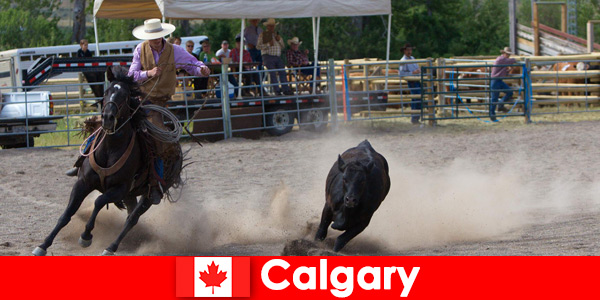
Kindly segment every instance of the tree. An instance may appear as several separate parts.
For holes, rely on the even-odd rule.
[[[52,45],[58,45],[66,43],[64,33],[59,30],[57,26],[57,20],[49,20],[41,15],[34,15],[29,11],[13,8],[0,10],[0,50],[6,50],[15,48],[38,47]]]
[[[86,4],[86,0],[74,0],[73,17],[73,33],[71,41],[77,43],[81,40],[85,38],[86,30],[86,9],[85,11]]]
[[[0,0],[0,10],[6,10],[10,8],[20,9],[28,11],[32,16],[36,16],[40,15],[46,18],[52,18],[55,10],[60,6],[61,2],[60,0]]]

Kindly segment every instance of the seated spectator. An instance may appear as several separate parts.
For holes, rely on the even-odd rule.
[[[219,49],[216,53],[217,58],[218,56],[219,61],[223,62],[222,58],[228,58],[230,54],[231,50],[229,48],[229,44],[227,40],[223,40],[221,45],[221,49]]]
[[[234,65],[239,63],[241,38],[239,34],[235,37],[235,48],[230,51],[230,56],[231,60]],[[243,77],[244,85],[248,86],[251,85],[260,85],[259,74],[257,73],[252,73],[250,74],[244,74]],[[249,63],[253,62],[251,56],[250,52],[244,49],[243,52],[243,56],[242,63]],[[243,95],[249,95],[249,91],[247,89],[243,89],[242,92]],[[245,66],[243,70],[247,71],[251,70],[251,67]]]
[[[193,53],[194,47],[194,42],[192,40],[188,40],[186,43],[186,51],[192,55],[193,56],[197,58],[199,57],[197,55]]]
[[[203,40],[201,44],[202,46],[202,52],[199,53],[198,58],[198,59],[206,64],[207,63],[213,63],[211,64],[219,63],[219,61],[217,57],[211,50],[211,45],[210,40],[207,39]],[[220,67],[219,69],[218,67],[219,71],[220,73]]]
[[[181,46],[181,43],[182,41],[180,37],[175,37],[174,39],[174,43],[172,44],[176,45]]]
[[[304,51],[300,51],[299,46],[303,43],[297,38],[299,37],[295,37],[287,41],[291,49],[288,49],[286,54],[288,65],[294,67],[310,67],[314,65],[308,60],[308,56],[309,50],[305,49]],[[300,72],[305,75],[314,75],[314,69],[300,69]],[[317,68],[317,79],[320,79],[320,68]]]
[[[203,51],[199,53],[198,59],[208,65],[211,69],[211,74],[217,74],[222,72],[219,59],[211,50],[211,45],[209,40],[205,39],[202,43],[202,47]],[[201,76],[199,84],[201,90],[207,89],[208,83],[208,77],[202,78]],[[237,82],[232,74],[229,74],[228,78],[229,82],[233,84],[237,88],[238,85]],[[234,91],[235,94],[235,88]]]
[[[193,50],[193,54],[197,57],[199,57],[199,54],[203,51],[202,44],[205,42],[209,42],[209,40],[208,38],[204,38],[204,39],[199,41],[199,43],[198,47]]]
[[[191,39],[186,42],[186,46],[185,50],[197,59],[197,56],[192,52],[194,48],[194,43]],[[190,76],[185,70],[181,69],[177,71],[177,76],[180,77],[185,77]],[[197,90],[201,84],[198,78],[193,79],[194,86]],[[190,86],[189,79],[185,79],[183,84],[187,87]],[[175,43],[177,39],[178,38],[173,38]],[[181,42],[180,40],[179,38],[179,42]]]

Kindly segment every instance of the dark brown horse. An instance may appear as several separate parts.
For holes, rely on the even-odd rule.
[[[95,189],[103,193],[95,200],[93,212],[79,240],[79,244],[83,247],[88,247],[92,242],[92,233],[97,215],[101,209],[111,203],[120,208],[127,208],[128,214],[124,228],[116,239],[102,254],[107,255],[113,255],[123,238],[138,221],[139,217],[151,207],[152,201],[148,196],[149,187],[147,177],[152,168],[148,139],[143,129],[143,123],[146,117],[142,109],[137,109],[140,104],[139,100],[141,93],[138,86],[131,77],[127,77],[123,69],[114,69],[107,72],[111,84],[104,93],[102,117],[102,129],[98,131],[90,150],[91,154],[85,159],[78,173],[78,179],[72,189],[69,202],[64,212],[55,227],[42,244],[33,251],[33,255],[44,255],[58,233],[71,219],[81,205],[85,197]],[[182,164],[181,146],[177,143],[180,158],[169,166],[165,165],[165,169],[172,170],[168,177],[165,172],[166,189],[179,183]],[[138,202],[137,196],[141,196]]]

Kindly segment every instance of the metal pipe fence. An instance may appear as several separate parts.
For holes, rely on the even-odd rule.
[[[512,92],[514,96],[503,104],[511,108],[507,113],[496,113],[497,118],[521,116],[529,121],[531,117],[540,115],[600,111],[597,104],[600,100],[600,68],[591,60],[579,60],[557,63],[556,59],[545,61],[538,58],[533,61],[528,59],[523,63],[505,66],[521,68],[519,74],[498,78],[491,78],[493,61],[466,59],[425,59],[389,62],[364,60],[320,62],[320,66],[291,67],[269,70],[251,65],[240,70],[223,67],[221,73],[211,74],[207,79],[179,74],[176,92],[168,106],[184,125],[189,125],[191,134],[206,140],[226,139],[237,136],[259,138],[265,131],[273,135],[282,135],[294,129],[320,131],[329,127],[335,130],[341,122],[367,121],[387,119],[409,120],[417,117],[432,124],[442,120],[465,119],[479,119],[485,122],[493,116],[489,111],[496,104],[491,102],[492,94]],[[94,85],[105,87],[105,83],[58,83],[50,81],[43,85],[26,87],[0,87],[0,92],[5,95],[0,116],[0,144],[7,147],[53,147],[78,146],[82,142],[81,127],[87,117],[99,115],[99,106],[95,103],[102,99],[87,91]],[[406,75],[402,70],[410,64],[417,64],[420,72]],[[502,79],[511,86],[499,88],[491,86],[493,79]],[[8,113],[15,108],[23,109],[22,118],[11,117]],[[272,71],[280,76],[270,77]],[[284,78],[283,82],[277,82],[276,78]],[[41,92],[52,96],[40,96]]]
[[[429,94],[436,99],[434,106],[424,106],[437,112],[434,116],[432,121],[458,119],[478,119],[486,122],[493,121],[507,117],[522,116],[529,118],[529,71],[525,64],[503,65],[497,65],[498,67],[521,68],[519,74],[508,75],[503,77],[491,77],[493,62],[466,59],[462,60],[447,60],[441,59],[436,66],[423,68],[435,70],[437,75],[435,79],[423,79],[437,84],[437,90]],[[505,95],[502,102],[499,98],[500,92]],[[504,111],[496,112],[496,106]],[[505,111],[506,106],[511,107]],[[510,97],[512,93],[515,97]],[[510,83],[512,87],[506,84]]]

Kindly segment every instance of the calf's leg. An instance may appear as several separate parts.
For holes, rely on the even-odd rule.
[[[326,203],[323,209],[322,214],[321,220],[316,234],[315,236],[315,240],[324,240],[326,237],[328,228],[331,223],[333,218],[333,214],[329,205]]]

